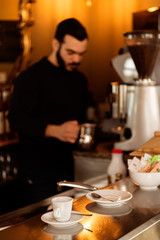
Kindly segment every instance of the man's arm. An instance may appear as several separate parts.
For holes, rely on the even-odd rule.
[[[45,130],[45,136],[48,137],[54,137],[60,140],[61,141],[66,142],[75,143],[78,137],[80,127],[79,126],[78,121],[74,120],[76,121],[68,121],[60,125],[51,125],[53,124],[47,125],[47,126]]]

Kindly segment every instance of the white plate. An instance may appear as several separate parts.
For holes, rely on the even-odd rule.
[[[48,234],[55,235],[53,236],[59,235],[57,236],[61,235],[59,236],[74,235],[79,234],[83,229],[83,225],[80,223],[76,223],[76,224],[70,227],[66,228],[56,228],[50,225],[46,224],[45,225],[42,229],[42,231]]]
[[[119,190],[109,189],[101,189],[103,190],[98,190],[90,192],[87,194],[86,195],[87,198],[92,201],[96,202],[96,203],[105,207],[116,206],[118,206],[131,199],[132,198],[132,194],[129,192]],[[91,194],[93,193],[96,193],[102,196],[102,198],[98,199],[93,198]],[[104,197],[109,198],[113,200],[116,200],[114,201],[116,202],[109,201],[103,198]],[[117,200],[115,199],[119,198],[119,200]]]
[[[79,212],[73,211],[72,211],[70,220],[68,221],[62,222],[56,221],[53,215],[53,211],[49,212],[48,212],[42,215],[41,218],[42,221],[57,228],[59,228],[70,227],[74,225],[78,222],[83,219],[83,214],[82,216]]]

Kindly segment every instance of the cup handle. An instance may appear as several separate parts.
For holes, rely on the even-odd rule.
[[[58,219],[59,218],[61,218],[61,213],[60,208],[55,208],[53,211],[53,213],[54,217]]]

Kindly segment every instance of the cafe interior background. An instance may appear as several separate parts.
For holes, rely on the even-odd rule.
[[[34,24],[31,30],[32,53],[31,54],[30,64],[34,63],[42,57],[47,55],[50,51],[51,40],[57,24],[62,20],[66,18],[74,17],[78,19],[83,23],[87,30],[89,35],[89,44],[87,53],[80,68],[86,75],[88,78],[90,88],[93,93],[93,96],[96,102],[103,102],[105,99],[107,88],[107,83],[114,81],[122,81],[117,75],[115,71],[110,64],[111,59],[117,55],[119,51],[124,45],[123,32],[130,31],[133,29],[132,22],[132,13],[140,11],[156,6],[159,6],[159,0],[134,0],[130,1],[124,0],[95,0],[87,1],[93,3],[89,7],[86,0],[36,0],[31,7]],[[18,9],[19,0],[0,0],[0,20],[19,20]],[[5,71],[6,66],[4,66],[1,61],[0,66],[0,71]],[[29,2],[28,0],[23,2]]]
[[[133,30],[133,13],[143,11],[155,6],[159,6],[159,0],[134,0],[130,1],[126,0],[44,0],[29,1],[25,0],[0,0],[0,21],[18,21],[21,15],[23,21],[21,27],[27,23],[23,37],[23,43],[27,42],[28,46],[23,53],[23,58],[21,62],[22,66],[17,67],[17,63],[9,60],[5,61],[0,60],[0,81],[4,79],[4,75],[6,80],[14,81],[14,77],[22,70],[34,63],[44,56],[46,56],[50,53],[51,47],[51,41],[57,25],[61,20],[72,17],[79,19],[86,28],[89,36],[89,43],[88,50],[80,67],[80,70],[87,76],[89,83],[89,89],[92,94],[93,100],[96,105],[101,104],[105,109],[109,106],[105,103],[109,87],[111,82],[122,82],[122,80],[117,73],[111,64],[111,60],[118,55],[120,50],[125,46],[123,35],[123,33]],[[5,144],[1,143],[0,148],[1,181],[2,185],[7,179],[7,169],[11,169],[9,179],[14,179],[17,173],[16,165],[14,162],[15,149],[12,149],[12,144]],[[94,170],[101,172],[101,170],[106,171],[106,161],[109,162],[106,158],[102,164],[96,165],[94,161],[94,169],[86,163],[83,155],[83,162],[82,158],[78,156],[76,162],[81,161],[81,166],[86,167],[81,172],[88,177],[89,175],[86,169],[90,169],[92,172],[92,176],[95,175]],[[10,74],[14,68],[18,72],[14,71],[12,76],[10,79]],[[5,169],[3,170],[4,161],[5,163]],[[79,164],[76,169],[80,169]],[[9,164],[9,168],[7,168],[7,164]],[[85,180],[80,178],[77,180]],[[21,2],[21,9],[19,7]]]

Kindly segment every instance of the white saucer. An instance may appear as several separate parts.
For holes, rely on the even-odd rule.
[[[105,207],[117,206],[121,205],[125,202],[130,200],[132,198],[132,194],[129,192],[119,190],[109,189],[101,189],[103,190],[98,190],[87,193],[86,196],[89,200],[96,202],[96,203]],[[93,193],[96,193],[102,196],[102,198],[98,199],[93,198],[91,194]],[[109,201],[103,198],[111,198],[109,199],[115,200],[115,202]],[[117,199],[119,200],[116,200]]]
[[[107,207],[102,206],[96,203],[92,202],[93,203],[89,203],[86,207],[86,209],[90,211],[91,212],[103,215],[114,216],[121,216],[129,214],[132,210],[132,207],[127,204],[120,205],[116,207],[113,206]]]
[[[72,211],[70,220],[69,221],[61,222],[56,221],[53,215],[53,211],[49,212],[48,212],[42,215],[41,218],[42,221],[57,228],[71,227],[72,226],[79,222],[79,221],[83,219],[83,214],[82,216],[79,212],[73,211]]]
[[[48,234],[61,236],[66,235],[64,236],[69,235],[75,235],[80,233],[83,229],[83,225],[80,223],[76,223],[76,224],[70,227],[66,228],[56,228],[50,225],[46,224],[45,225],[44,227],[43,225],[42,231]]]

